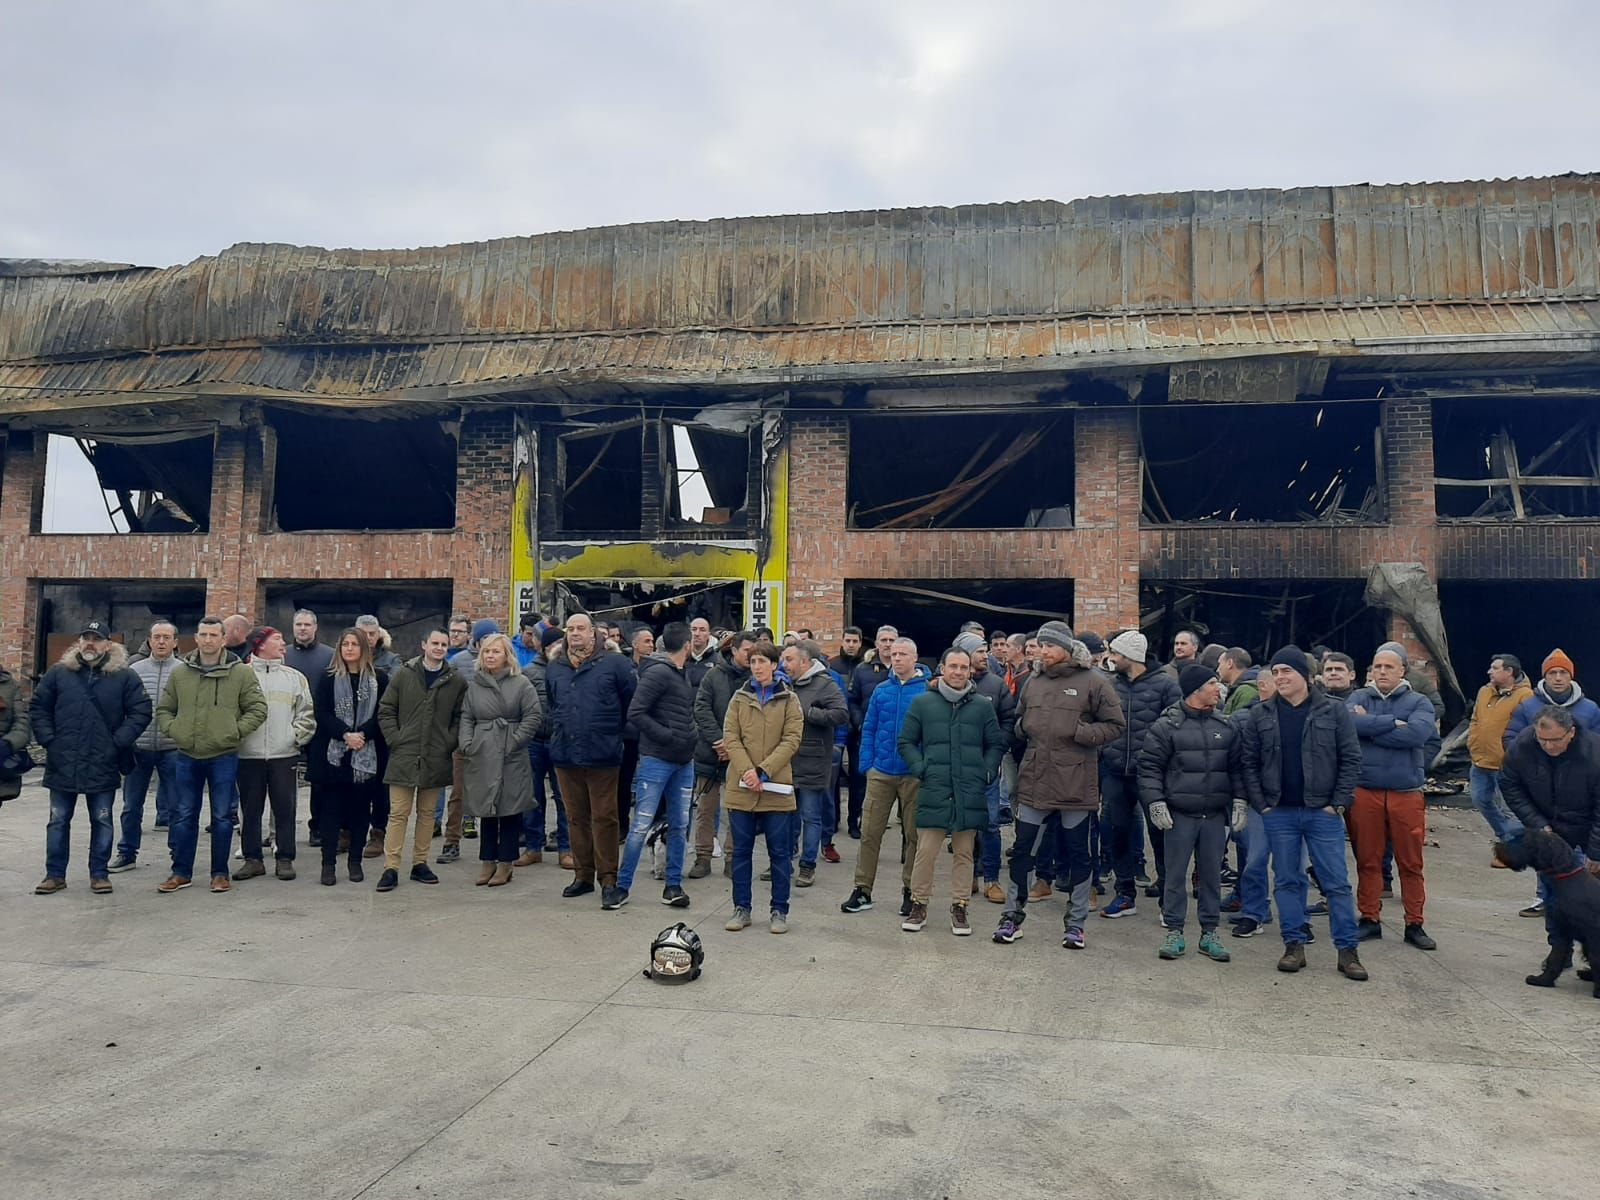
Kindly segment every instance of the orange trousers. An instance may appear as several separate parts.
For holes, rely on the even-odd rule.
[[[1357,907],[1360,917],[1376,921],[1381,914],[1382,865],[1387,847],[1392,844],[1406,925],[1422,924],[1426,897],[1423,870],[1423,849],[1426,833],[1425,799],[1421,791],[1377,790],[1357,787],[1348,822],[1358,870]]]

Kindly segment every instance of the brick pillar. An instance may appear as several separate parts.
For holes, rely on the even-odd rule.
[[[787,626],[811,628],[821,642],[829,646],[837,640],[844,625],[845,596],[842,562],[846,533],[846,488],[848,453],[848,419],[840,414],[793,414],[789,428],[789,559],[787,573]]]
[[[29,539],[42,514],[46,435],[11,430],[5,438],[3,464],[0,468],[0,665],[25,678],[36,668],[33,660],[38,619],[39,581],[29,577],[28,556]]]
[[[1437,583],[1437,519],[1431,402],[1426,400],[1390,399],[1383,402],[1382,424],[1385,449],[1386,498],[1391,534],[1386,561],[1420,562]],[[1397,612],[1389,612],[1389,638],[1405,646],[1412,664],[1437,682],[1439,675],[1430,655],[1407,620]]]
[[[1132,409],[1086,408],[1076,411],[1074,436],[1076,493],[1074,527],[1081,531],[1093,531],[1093,536],[1085,539],[1086,548],[1070,566],[1075,578],[1075,626],[1103,634],[1112,629],[1139,625],[1140,550],[1139,525],[1142,500],[1137,415]]]
[[[260,439],[255,429],[222,427],[217,432],[214,447],[210,516],[203,555],[207,577],[206,612],[221,618],[238,611],[256,620],[261,605],[257,592],[255,542],[260,529],[249,519],[251,512],[260,513]]]
[[[515,433],[513,414],[509,411],[464,414],[458,438],[452,608],[475,619],[491,617],[506,627],[513,617],[510,581],[514,486],[512,465]]]

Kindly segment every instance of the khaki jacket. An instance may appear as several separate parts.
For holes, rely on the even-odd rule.
[[[803,738],[804,720],[801,703],[787,683],[775,679],[775,694],[763,705],[755,694],[753,679],[740,688],[731,699],[724,722],[724,739],[729,758],[722,802],[733,810],[760,812],[795,811],[796,803],[794,793],[781,794],[765,790],[755,792],[742,789],[739,781],[751,768],[763,773],[773,782],[793,786],[791,762]]]
[[[1478,692],[1470,718],[1468,744],[1471,763],[1481,770],[1501,770],[1505,755],[1504,735],[1513,715],[1521,703],[1534,694],[1526,678],[1519,678],[1507,692],[1501,692],[1491,684],[1485,684]]]

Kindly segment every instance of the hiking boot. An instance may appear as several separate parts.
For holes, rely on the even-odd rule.
[[[1158,956],[1164,960],[1174,960],[1180,957],[1186,952],[1187,946],[1186,940],[1182,932],[1177,930],[1169,930],[1158,952]]]
[[[1369,977],[1367,970],[1361,963],[1356,948],[1339,949],[1337,968],[1339,972],[1352,981],[1366,981]]]
[[[440,882],[439,878],[424,862],[412,866],[410,873],[410,881],[425,884],[436,884]]]
[[[1570,964],[1567,952],[1552,948],[1542,963],[1540,973],[1525,976],[1525,983],[1531,986],[1547,988],[1553,987],[1560,976]]]
[[[478,839],[478,834],[477,821],[473,818],[465,818],[463,824],[463,838],[468,839]]]
[[[687,893],[680,887],[670,885],[664,888],[662,895],[662,903],[667,906],[677,908],[688,908],[690,904],[690,899]]]
[[[259,859],[246,859],[241,867],[232,874],[233,881],[239,881],[266,875],[266,869],[263,861]]]
[[[1306,967],[1306,958],[1303,944],[1298,943],[1285,943],[1284,952],[1277,964],[1277,968],[1280,972],[1289,973],[1298,972]]]
[[[605,911],[615,911],[627,904],[629,899],[629,892],[614,885],[609,885],[602,888],[602,899],[601,908]]]
[[[913,907],[913,903],[910,890],[909,888],[902,888],[902,902],[900,908],[900,916],[905,917],[910,915]]]
[[[847,899],[841,906],[841,912],[848,914],[860,913],[873,907],[873,900],[870,892],[860,887],[855,887]]]
[[[836,864],[841,862],[841,857],[834,843],[830,841],[824,844],[821,851],[822,857],[827,862]]]
[[[389,892],[395,890],[398,885],[398,872],[393,869],[385,869],[381,874],[375,890],[381,893]]]
[[[725,930],[732,932],[737,932],[749,927],[751,923],[751,913],[748,908],[736,907],[725,925]]]
[[[99,895],[111,894],[113,890],[113,886],[107,877],[95,877],[90,880],[91,893]]]
[[[561,894],[564,898],[574,898],[593,893],[596,889],[592,881],[575,881],[564,888]]]
[[[1084,949],[1086,944],[1083,930],[1075,927],[1067,927],[1064,932],[1062,946],[1068,949]]]
[[[34,890],[35,895],[50,895],[66,889],[67,885],[63,878],[46,876]]]
[[[134,869],[138,864],[135,856],[119,853],[111,859],[107,869],[108,873],[119,873]]]
[[[815,877],[815,866],[800,866],[793,885],[798,888],[807,888],[814,885]]]
[[[985,883],[983,894],[986,900],[992,903],[1004,903],[1006,898],[1005,890],[996,882]]]
[[[384,835],[374,831],[369,837],[362,853],[363,858],[374,858],[381,857],[384,852]]]
[[[1437,947],[1437,943],[1425,930],[1419,922],[1418,924],[1408,924],[1405,928],[1403,938],[1405,942],[1425,951],[1434,951]]]
[[[460,848],[458,843],[451,843],[447,842],[442,847],[436,861],[440,865],[459,862],[460,854]]]
[[[708,857],[697,856],[687,874],[688,878],[695,879],[707,877],[710,873],[710,861]]]
[[[769,932],[773,934],[785,934],[788,930],[787,915],[776,910],[771,910],[769,917]]]
[[[564,870],[575,870],[575,859],[571,852],[560,853],[558,861],[558,866]]]
[[[542,862],[542,852],[534,850],[524,850],[513,863],[513,867],[528,867]]]
[[[1203,932],[1198,945],[1199,952],[1214,961],[1219,962],[1231,962],[1231,955],[1223,945],[1214,930]]]
[[[1022,920],[1015,914],[1008,913],[1003,915],[992,937],[993,942],[1004,944],[1010,944],[1022,937]]]
[[[350,882],[355,883],[364,882],[364,869],[360,859],[352,857],[347,861],[347,875]]]
[[[1382,926],[1380,921],[1362,917],[1358,920],[1357,935],[1358,940],[1377,940],[1382,938],[1383,934]]]
[[[1238,938],[1249,938],[1254,936],[1261,930],[1261,924],[1253,918],[1246,917],[1234,923],[1231,935]]]
[[[494,876],[497,865],[494,861],[480,862],[480,872],[475,882],[475,886],[486,886]]]
[[[332,864],[325,864],[321,867],[320,876],[320,883],[325,886],[332,886],[337,884],[337,872],[336,865]]]
[[[487,887],[499,887],[508,884],[513,877],[513,867],[511,862],[497,862],[492,876],[488,882]]]
[[[1519,916],[1529,918],[1538,918],[1543,916],[1544,910],[1544,902],[1542,898],[1537,898],[1529,905],[1519,910]]]
[[[1102,918],[1112,919],[1135,915],[1137,911],[1135,898],[1131,896],[1119,895],[1109,904],[1099,911]]]
[[[957,903],[951,905],[951,931],[956,936],[971,936],[972,928],[968,918],[967,905]]]
[[[211,892],[219,894],[231,891],[231,883],[228,876],[223,874],[218,874],[211,878],[210,888]]]
[[[292,859],[275,859],[275,877],[281,881],[293,881],[296,877],[296,870]]]
[[[901,925],[902,930],[908,932],[919,932],[925,925],[927,918],[927,904],[913,902]]]
[[[1030,901],[1039,901],[1049,897],[1053,894],[1053,886],[1051,882],[1038,878],[1035,883],[1029,890],[1028,897]]]

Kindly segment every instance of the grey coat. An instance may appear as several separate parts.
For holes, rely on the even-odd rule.
[[[540,727],[542,711],[537,688],[514,667],[499,677],[475,672],[467,686],[459,727],[459,747],[465,758],[465,814],[475,818],[496,818],[518,815],[534,807],[532,771],[527,749]]]

